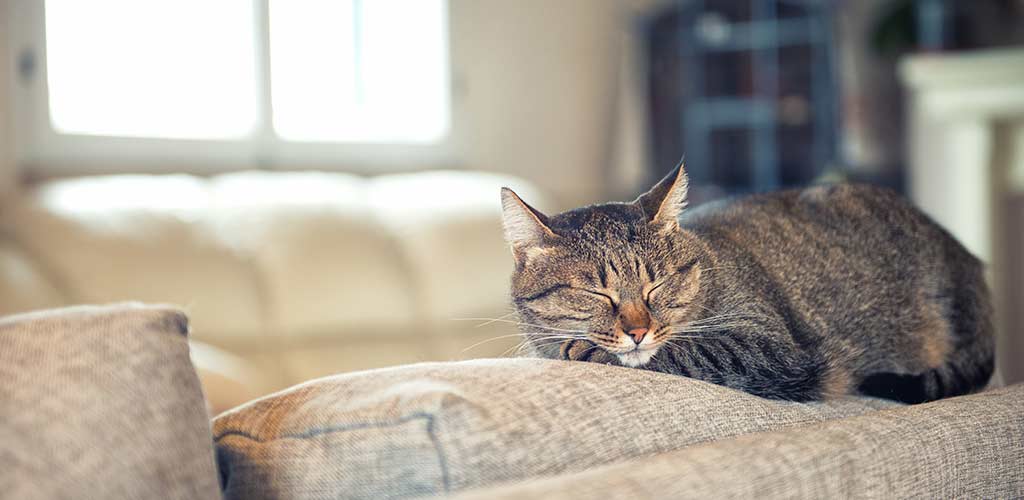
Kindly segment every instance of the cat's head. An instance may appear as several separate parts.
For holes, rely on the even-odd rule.
[[[686,206],[687,178],[681,164],[649,191],[630,203],[610,203],[580,208],[549,217],[529,205],[507,188],[502,190],[504,228],[515,262],[511,294],[519,314],[525,338],[541,356],[556,358],[563,343],[572,338],[588,340],[617,357],[626,366],[639,366],[647,363],[702,306],[702,269],[708,265],[706,247],[691,233],[680,228],[678,218]]]

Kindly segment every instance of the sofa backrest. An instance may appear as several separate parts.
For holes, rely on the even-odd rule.
[[[477,172],[436,171],[371,178],[325,172],[241,172],[205,178],[183,175],[129,175],[56,180],[0,202],[0,312],[8,313],[72,303],[102,303],[124,300],[171,303],[183,308],[193,319],[194,337],[264,363],[281,372],[281,386],[326,373],[418,360],[451,358],[481,338],[452,336],[473,325],[452,321],[453,317],[500,316],[508,311],[507,276],[512,264],[501,231],[499,188],[506,185],[526,191],[532,201],[544,199],[518,178]],[[509,346],[498,342],[489,352],[485,346],[468,355],[495,355]],[[475,333],[508,333],[512,330],[497,324]],[[289,350],[298,356],[286,362],[278,357]],[[360,351],[359,346],[371,343],[374,350]]]

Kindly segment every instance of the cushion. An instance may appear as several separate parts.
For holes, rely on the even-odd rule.
[[[0,316],[38,309],[57,307],[64,305],[65,298],[37,262],[25,250],[8,239],[0,229]]]
[[[797,429],[739,437],[567,475],[467,493],[464,498],[494,499],[651,498],[1024,498],[1024,383],[1009,388],[915,406],[896,408],[838,421],[825,422]]]
[[[159,498],[186,499],[220,498],[204,399],[197,377],[190,363],[186,316],[173,309],[133,305],[79,307],[0,318],[0,497],[24,499],[80,498]]]
[[[171,302],[185,306],[196,327],[196,339],[242,351],[255,345],[320,343],[348,334],[355,338],[371,327],[378,334],[401,338],[410,326],[429,322],[450,325],[449,318],[499,314],[507,308],[507,276],[512,262],[502,236],[498,189],[509,184],[537,203],[544,200],[526,183],[516,177],[476,171],[434,171],[367,177],[335,172],[274,172],[248,171],[204,177],[188,175],[121,175],[55,179],[12,197],[0,198],[0,232],[25,249],[62,291],[82,300],[101,301],[126,299]],[[0,245],[0,278],[12,259]],[[151,279],[139,281],[136,269],[146,269]]]
[[[533,359],[502,359],[414,365],[335,376],[312,381],[239,407],[214,419],[214,437],[226,498],[280,498],[395,497],[446,493],[505,481],[577,471],[633,457],[639,457],[732,436],[852,416],[896,405],[885,401],[851,397],[827,403],[804,404],[767,400],[712,384],[654,372],[596,364]]]

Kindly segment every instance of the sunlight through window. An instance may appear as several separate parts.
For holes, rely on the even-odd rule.
[[[447,136],[450,125],[447,0],[193,0],[46,0],[45,13],[49,118],[57,133],[76,135],[177,139],[228,139],[265,142],[269,151],[275,142],[396,143],[435,143]],[[269,81],[265,81],[259,61],[269,62]],[[263,26],[260,5],[266,7],[269,31]],[[262,109],[260,102],[271,102],[271,109]]]
[[[285,139],[297,141],[385,142],[432,142],[442,138],[449,129],[449,105],[446,9],[445,0],[270,0],[270,46],[273,125],[278,134]]]
[[[257,124],[257,95],[254,48],[254,18],[251,0],[89,0],[46,0],[45,24],[50,117],[55,131],[71,134],[190,139],[240,138],[249,134]]]

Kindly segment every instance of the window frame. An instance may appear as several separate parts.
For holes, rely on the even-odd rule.
[[[274,132],[270,88],[269,15],[268,0],[252,0],[255,23],[253,44],[257,81],[256,125],[249,136],[236,139],[176,139],[98,136],[60,133],[54,129],[50,117],[45,35],[45,2],[36,0],[11,0],[7,30],[10,37],[11,90],[13,101],[15,159],[24,170],[37,177],[127,172],[138,173],[184,172],[201,174],[243,169],[285,170],[290,169],[344,170],[359,173],[378,173],[391,171],[458,166],[458,120],[452,89],[452,58],[450,21],[450,2],[442,0],[445,10],[442,16],[446,53],[449,123],[447,134],[434,143],[293,142],[282,139]],[[32,58],[31,76],[22,75],[21,67],[25,58]]]

